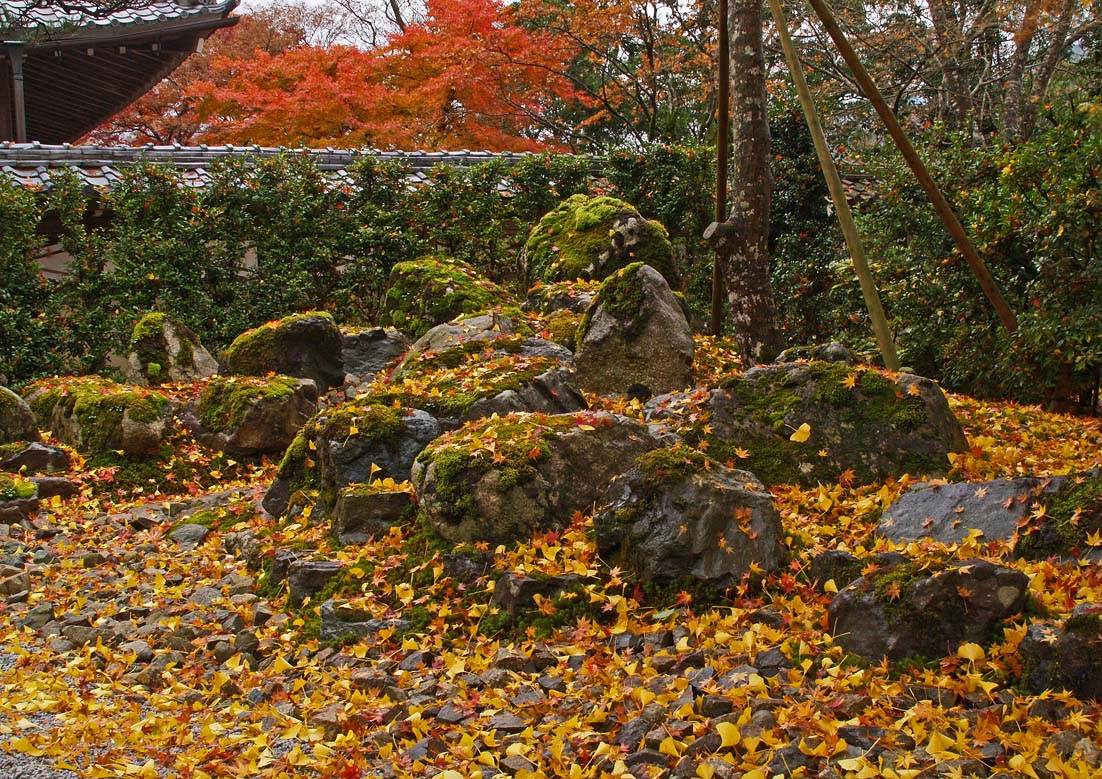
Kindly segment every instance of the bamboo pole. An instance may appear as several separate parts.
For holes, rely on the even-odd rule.
[[[719,0],[718,21],[718,77],[717,100],[717,162],[715,208],[714,216],[716,225],[728,219],[727,207],[727,188],[730,117],[729,110],[730,74],[729,37],[727,13],[728,9],[728,0]],[[715,248],[715,255],[712,278],[710,331],[713,336],[721,335],[724,315],[723,270],[726,249],[717,244]]]
[[[835,165],[796,51],[788,30],[780,0],[769,0],[770,8],[808,127],[813,139],[817,156],[829,189],[837,217],[848,247],[885,367],[892,371],[899,371],[900,365],[891,332],[845,193],[842,180]]]
[[[808,0],[822,24],[842,55],[865,96],[873,106],[928,197],[1007,331],[1012,334],[1016,332],[1017,326],[1016,316],[1003,297],[994,279],[972,244],[960,222],[908,139],[897,119],[865,69],[823,0]]]

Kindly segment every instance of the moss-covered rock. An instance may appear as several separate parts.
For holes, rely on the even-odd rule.
[[[86,376],[44,380],[28,387],[26,398],[41,427],[51,430],[60,441],[87,454],[106,453],[121,449],[125,455],[138,456],[157,453],[168,431],[171,403],[166,396],[148,389],[123,386],[98,376]]]
[[[28,404],[18,395],[7,388],[0,386],[0,444],[39,440],[39,434],[34,413]]]
[[[282,452],[289,446],[297,434],[317,410],[317,387],[312,381],[283,376],[263,377],[216,377],[207,382],[196,401],[189,406],[185,419],[200,442],[207,447],[242,455]]]
[[[33,514],[38,508],[38,489],[35,483],[21,478],[0,473],[0,523],[10,523],[23,521]]]
[[[516,414],[473,421],[433,442],[417,457],[412,476],[420,507],[435,530],[452,543],[486,541],[492,544],[525,540],[535,531],[566,527],[575,511],[587,511],[602,495],[612,477],[628,469],[637,457],[657,445],[644,426],[621,416],[585,413],[559,415]]]
[[[782,527],[770,493],[751,473],[729,469],[708,459],[703,453],[683,445],[657,448],[638,457],[633,468],[615,480],[605,495],[606,505],[593,516],[598,551],[607,563],[620,566],[637,582],[657,582],[689,579],[722,587],[732,586],[752,571],[771,571],[780,568],[786,558]]]
[[[314,380],[321,392],[342,385],[344,378],[342,355],[342,336],[331,315],[325,312],[309,312],[290,316],[260,326],[238,336],[221,355],[231,374],[257,376],[278,374]]]
[[[893,376],[868,368],[854,368],[844,364],[812,362],[765,366],[726,379],[720,388],[704,393],[679,393],[655,398],[647,404],[647,419],[665,424],[692,445],[704,445],[712,458],[753,472],[768,485],[829,483],[844,479],[860,485],[909,472],[912,476],[942,475],[949,470],[949,453],[965,451],[968,443],[940,388],[931,380],[905,374]]]
[[[905,563],[869,574],[844,588],[831,603],[828,610],[831,629],[839,643],[848,651],[871,660],[914,658],[938,658],[951,654],[964,642],[989,643],[1004,620],[1020,613],[1026,605],[1029,578],[1019,571],[983,560],[967,560],[931,569],[923,569],[913,563]]]
[[[532,230],[526,243],[525,255],[530,277],[547,282],[568,281],[578,279],[602,280],[615,271],[634,262],[649,264],[669,280],[677,281],[672,249],[666,229],[659,222],[644,219],[632,205],[608,196],[594,197],[578,194],[569,198],[543,217]]]
[[[335,505],[342,489],[353,484],[366,484],[378,479],[391,478],[397,482],[408,481],[415,456],[443,431],[436,419],[423,411],[380,404],[369,398],[362,398],[321,411],[311,418],[289,446],[280,465],[277,478],[264,498],[264,508],[273,515],[283,515],[291,506],[302,504],[295,494],[318,489],[319,516],[326,516]]]
[[[154,386],[170,382],[192,382],[218,373],[218,364],[190,329],[161,312],[151,312],[142,317],[136,324],[131,337],[127,362],[127,382],[143,386]]]
[[[464,314],[468,315],[511,304],[510,296],[499,286],[478,276],[472,267],[456,259],[438,255],[395,264],[391,270],[383,305],[383,324],[391,325],[412,338],[420,338],[434,326],[448,322]]]
[[[1081,699],[1102,701],[1102,603],[1084,603],[1076,606],[1072,614],[1062,625],[1057,623],[1035,623],[1030,625],[1018,648],[1022,668],[1021,685],[1030,694],[1039,695],[1049,691],[1068,690]]]
[[[604,281],[577,329],[576,360],[580,386],[586,390],[603,394],[628,393],[649,395],[683,389],[692,384],[692,363],[695,345],[688,321],[664,278],[655,269],[641,263],[633,263],[613,274]]]

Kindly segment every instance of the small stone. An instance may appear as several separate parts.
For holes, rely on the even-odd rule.
[[[188,523],[177,526],[169,533],[169,537],[176,542],[184,549],[195,549],[209,535],[210,531],[208,527],[198,524]]]
[[[526,729],[527,725],[516,715],[510,712],[504,712],[491,717],[487,722],[485,726],[487,730],[495,730],[505,733],[519,733]]]
[[[209,606],[224,597],[221,590],[210,586],[201,586],[196,589],[189,598],[190,603],[200,606]]]

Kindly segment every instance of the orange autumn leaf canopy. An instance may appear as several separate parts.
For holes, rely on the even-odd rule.
[[[208,125],[203,137],[210,142],[390,148],[458,148],[529,151],[548,148],[550,142],[540,131],[547,98],[569,99],[572,91],[566,79],[558,74],[575,54],[565,41],[521,27],[499,0],[429,0],[424,20],[391,37],[385,46],[369,52],[349,46],[301,47],[276,54],[258,52],[250,59],[219,58],[213,66],[223,77],[194,84],[200,118]]]

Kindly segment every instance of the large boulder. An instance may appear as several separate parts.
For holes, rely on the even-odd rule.
[[[393,328],[373,327],[342,333],[342,359],[344,371],[357,377],[362,381],[369,379],[386,368],[409,349],[411,343],[403,334]]]
[[[960,543],[975,529],[981,532],[980,539],[985,542],[1013,540],[1019,525],[1034,509],[1037,495],[1043,491],[1055,491],[1063,481],[1062,477],[1050,480],[1029,477],[998,479],[980,483],[920,483],[912,486],[886,509],[875,531],[876,535],[895,542],[929,539],[947,544]]]
[[[201,344],[196,336],[189,328],[160,312],[150,312],[139,320],[132,333],[127,360],[126,378],[129,383],[144,386],[158,385],[171,382],[176,383],[192,382],[218,373],[218,363]]]
[[[766,485],[790,483],[808,486],[842,480],[859,485],[908,473],[916,476],[945,474],[950,466],[949,453],[965,451],[968,443],[939,386],[934,381],[907,374],[889,375],[870,368],[856,368],[840,363],[810,362],[759,367],[725,380],[718,388],[705,392],[679,393],[653,398],[646,406],[647,419],[695,446],[704,441],[709,455],[720,462],[738,462],[740,467],[755,473]]]
[[[769,572],[782,566],[786,552],[780,518],[769,492],[753,474],[710,462],[700,451],[679,446],[658,448],[638,457],[633,467],[614,481],[606,494],[607,505],[593,516],[598,551],[607,563],[620,566],[638,581],[674,581],[688,578],[721,586],[733,585],[755,565]]]
[[[125,455],[139,456],[156,454],[168,432],[172,406],[168,398],[161,394],[145,388],[121,385],[96,375],[45,380],[29,386],[26,398],[42,428],[51,430],[60,441],[86,454],[103,454],[120,449]]]
[[[653,267],[668,279],[676,279],[672,247],[665,229],[660,223],[643,218],[632,205],[608,196],[594,197],[578,194],[569,198],[543,217],[530,233],[525,246],[525,258],[530,278],[547,282],[570,281],[577,279],[603,280],[614,272],[636,262],[643,262]]]
[[[239,376],[235,377],[216,377],[207,382],[199,396],[187,409],[184,418],[199,442],[212,449],[243,455],[284,452],[316,411],[318,398],[317,385],[311,380],[284,376],[262,377]]]
[[[505,314],[494,312],[490,312],[469,317],[461,317],[451,321],[434,326],[414,342],[407,355],[406,362],[418,360],[421,355],[441,352],[462,344],[500,339],[504,336],[514,336],[517,332],[513,319]]]
[[[510,297],[506,291],[494,283],[479,277],[472,267],[456,259],[440,255],[395,264],[391,270],[383,303],[383,322],[414,338],[419,338],[436,325],[448,322],[464,314],[472,314],[511,304]]]
[[[39,440],[39,433],[34,412],[23,398],[5,387],[0,386],[0,444]]]
[[[612,478],[630,468],[637,457],[657,445],[642,424],[613,414],[585,412],[565,415],[517,414],[474,421],[432,443],[417,457],[412,476],[420,507],[435,530],[452,543],[487,541],[490,545],[527,539],[535,531],[565,528],[576,511],[589,512],[605,493]]]
[[[331,315],[324,312],[306,312],[265,324],[239,335],[223,353],[222,357],[231,374],[257,376],[275,374],[312,379],[322,393],[343,384],[345,375],[342,360],[342,336]]]
[[[1102,603],[1077,604],[1072,614],[1064,623],[1037,623],[1030,625],[1018,649],[1022,667],[1021,684],[1028,693],[1038,695],[1047,690],[1057,691],[1066,690],[1083,699],[1091,699],[1102,702]]]
[[[828,608],[830,627],[838,643],[849,652],[872,660],[914,658],[937,658],[950,655],[964,642],[989,643],[1004,619],[1020,613],[1025,605],[1030,580],[1023,572],[976,559],[953,563],[939,570],[924,570],[909,562],[882,569],[862,577],[839,592]]]
[[[284,514],[295,501],[295,495],[303,490],[319,489],[319,504],[324,514],[336,504],[341,489],[352,484],[371,482],[375,477],[407,481],[415,458],[428,443],[439,436],[442,430],[437,420],[423,411],[400,408],[364,401],[353,401],[322,411],[310,420],[287,449],[275,481],[266,494],[263,505],[268,512],[277,516]]]
[[[691,328],[679,304],[662,275],[649,265],[634,263],[618,271],[604,282],[578,328],[576,357],[579,384],[583,389],[603,394],[626,393],[658,394],[683,389],[691,385],[694,344]]]

